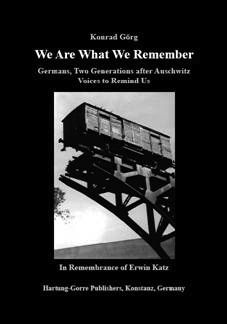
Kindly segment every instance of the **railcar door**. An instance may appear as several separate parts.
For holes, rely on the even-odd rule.
[[[135,145],[140,147],[142,146],[141,135],[141,127],[138,125],[134,123],[125,120],[123,121],[124,125],[124,129],[125,141],[129,143],[131,143]]]

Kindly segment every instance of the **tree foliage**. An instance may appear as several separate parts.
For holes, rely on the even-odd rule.
[[[70,216],[69,210],[68,209],[64,209],[63,210],[62,205],[65,201],[65,194],[59,187],[55,187],[54,190],[54,213],[55,219],[58,217],[62,218],[66,223],[69,220]]]

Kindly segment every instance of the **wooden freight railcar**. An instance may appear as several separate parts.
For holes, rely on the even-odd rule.
[[[62,121],[63,123],[63,139],[64,147],[71,147],[82,151],[88,148],[101,150],[107,154],[112,153],[121,157],[135,160],[137,163],[141,163],[148,166],[156,166],[161,169],[165,169],[172,166],[172,157],[170,145],[170,137],[162,133],[123,118],[106,110],[84,102],[67,115]]]

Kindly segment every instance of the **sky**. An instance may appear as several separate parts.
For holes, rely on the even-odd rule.
[[[61,152],[63,145],[58,143],[58,139],[63,137],[63,128],[62,119],[75,108],[83,102],[87,102],[94,105],[108,110],[122,117],[157,130],[171,136],[171,145],[173,156],[175,155],[175,92],[54,92],[54,159],[55,187],[61,188],[65,193],[66,200],[61,207],[69,209],[71,217],[69,222],[67,223],[60,219],[55,220],[54,225],[54,248],[57,249],[76,246],[118,241],[138,238],[139,236],[113,214],[89,198],[65,185],[58,180],[59,176],[64,173],[65,168],[69,160],[76,155],[76,151],[70,148],[65,151]],[[145,205],[140,205],[129,214],[140,225],[147,231],[147,223],[145,209]],[[158,222],[159,217],[156,213],[156,221]],[[106,194],[109,199],[111,199],[110,194]],[[170,231],[169,227],[166,231]]]

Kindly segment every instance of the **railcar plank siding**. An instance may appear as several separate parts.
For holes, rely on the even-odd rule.
[[[86,109],[86,123],[87,129],[92,130],[98,132],[98,118],[97,109],[94,109],[87,106]]]
[[[132,123],[125,120],[123,120],[124,128],[124,132],[125,136],[124,140],[127,142],[134,144],[133,131],[132,127]]]
[[[168,138],[164,138],[166,137],[161,136],[162,150],[162,152],[163,156],[169,159],[172,159],[172,157],[170,145],[170,139]]]
[[[91,114],[96,115],[98,114],[97,109],[91,107],[87,105],[84,107],[86,107],[86,111]]]
[[[132,123],[133,135],[134,144],[141,147],[141,139],[140,126],[136,124]]]
[[[122,127],[121,120],[118,119],[112,116],[111,119],[111,126],[112,134],[113,138],[117,139],[122,140]]]
[[[151,134],[151,143],[152,151],[153,153],[161,155],[161,144],[160,137],[153,134]]]
[[[99,115],[100,123],[100,133],[105,135],[110,136],[110,118],[106,117],[108,116]]]
[[[144,159],[144,163],[151,164],[151,162],[158,162],[161,166],[161,168],[166,168],[172,164],[172,156],[170,142],[170,137],[160,132],[123,118],[122,117],[95,106],[83,102],[63,119],[63,130],[65,147],[81,148],[86,147],[99,146],[101,150],[106,150],[106,148],[113,149],[115,153],[119,154],[126,157],[138,159],[141,164],[141,159]]]
[[[141,144],[143,149],[146,150],[151,151],[150,133],[148,130],[141,127]]]

